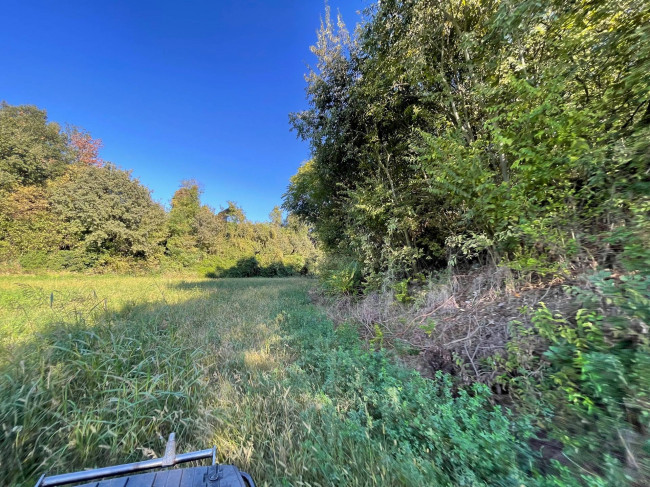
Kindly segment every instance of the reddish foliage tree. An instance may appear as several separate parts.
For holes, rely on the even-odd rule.
[[[89,133],[75,128],[70,131],[69,136],[69,143],[75,153],[78,162],[85,165],[100,167],[104,166],[104,161],[99,155],[99,151],[103,146],[101,139],[93,139]]]

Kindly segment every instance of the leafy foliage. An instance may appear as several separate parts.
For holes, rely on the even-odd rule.
[[[589,260],[595,248],[584,237],[634,225],[631,215],[647,205],[648,130],[650,102],[647,97],[650,41],[648,6],[646,0],[600,1],[588,5],[554,0],[517,2],[441,1],[383,1],[371,7],[355,38],[351,40],[340,18],[335,26],[327,14],[313,50],[318,59],[316,69],[307,74],[309,110],[290,116],[298,135],[311,143],[312,159],[292,178],[284,206],[313,225],[327,250],[356,256],[369,283],[401,279],[425,269],[475,260],[509,266],[520,274],[564,274],[576,260]]]
[[[59,175],[70,158],[65,138],[58,125],[47,121],[46,112],[32,106],[21,106],[13,107],[2,101],[0,105],[0,190],[6,189],[18,184],[26,185],[43,183],[48,179]]]
[[[52,189],[51,200],[54,212],[66,227],[67,233],[66,237],[82,246],[89,253],[105,253],[147,258],[156,252],[158,241],[163,237],[164,213],[160,206],[152,202],[148,190],[130,177],[129,173],[118,169],[111,165],[101,168],[92,166],[76,167],[69,172],[68,177],[61,180]]]
[[[318,253],[307,227],[291,215],[285,220],[279,207],[272,211],[269,223],[253,223],[248,221],[243,210],[233,202],[219,212],[201,204],[199,184],[194,181],[184,181],[172,199],[169,212],[152,200],[149,190],[125,171],[102,159],[99,152],[103,144],[81,128],[69,127],[63,132],[58,125],[47,121],[46,112],[31,106],[12,107],[4,103],[0,107],[0,263],[6,268],[16,268],[30,271],[103,269],[124,272],[132,270],[160,269],[177,271],[188,269],[209,276],[282,276],[308,273],[313,269]]]
[[[565,453],[592,472],[597,472],[613,484],[626,485],[619,479],[624,478],[642,483],[650,478],[650,457],[647,448],[650,441],[650,418],[648,411],[650,392],[650,347],[647,334],[647,325],[650,321],[650,285],[647,276],[636,275],[617,277],[610,272],[604,271],[592,275],[589,288],[574,288],[580,308],[572,315],[552,314],[543,303],[533,314],[533,329],[516,329],[502,366],[505,373],[499,380],[518,398],[519,407],[532,411],[554,411],[543,422],[551,434],[565,445]],[[530,343],[543,353],[531,353]]]

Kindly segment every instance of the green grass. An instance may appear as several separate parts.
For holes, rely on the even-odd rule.
[[[500,411],[489,406],[485,389],[454,392],[448,380],[428,381],[393,364],[383,352],[364,351],[353,329],[335,329],[309,302],[307,293],[312,281],[303,278],[206,280],[154,277],[78,276],[52,277],[0,276],[0,485],[32,485],[41,472],[57,473],[162,455],[166,435],[175,430],[181,452],[217,445],[219,459],[248,471],[263,485],[520,485],[526,476],[519,467],[523,447],[513,422]]]

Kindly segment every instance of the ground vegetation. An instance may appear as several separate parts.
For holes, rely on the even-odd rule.
[[[219,462],[233,463],[252,474],[259,485],[488,485],[521,486],[539,476],[527,467],[529,425],[515,422],[502,407],[490,405],[488,388],[479,385],[460,390],[441,374],[434,382],[394,363],[385,351],[365,350],[354,327],[336,327],[311,303],[307,293],[314,279],[211,279],[158,277],[78,276],[23,276],[18,284],[14,276],[0,277],[0,484],[29,487],[45,470],[53,473],[142,459],[163,454],[166,435],[175,430],[179,440],[179,450],[204,449],[216,443]]]

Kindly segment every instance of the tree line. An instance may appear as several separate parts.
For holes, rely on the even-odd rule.
[[[292,178],[283,206],[313,226],[328,254],[351,257],[358,265],[366,285],[410,277],[422,271],[475,262],[506,266],[516,274],[556,275],[566,273],[575,265],[608,264],[626,248],[630,257],[648,244],[650,119],[650,6],[646,0],[575,2],[563,0],[485,1],[448,1],[382,0],[369,8],[353,36],[341,20],[325,15],[313,50],[318,62],[306,75],[309,109],[290,115],[298,136],[310,143],[312,156]]]
[[[278,207],[273,210],[267,223],[249,222],[242,209],[232,202],[218,212],[201,202],[199,185],[193,181],[184,181],[172,198],[169,211],[151,198],[151,192],[128,172],[100,158],[101,141],[82,129],[72,126],[63,127],[48,120],[46,112],[33,106],[12,106],[4,102],[0,106],[0,264],[7,269],[38,270],[175,270],[192,269],[208,276],[271,276],[307,273],[313,267],[317,253],[307,227],[291,215],[286,218]]]

